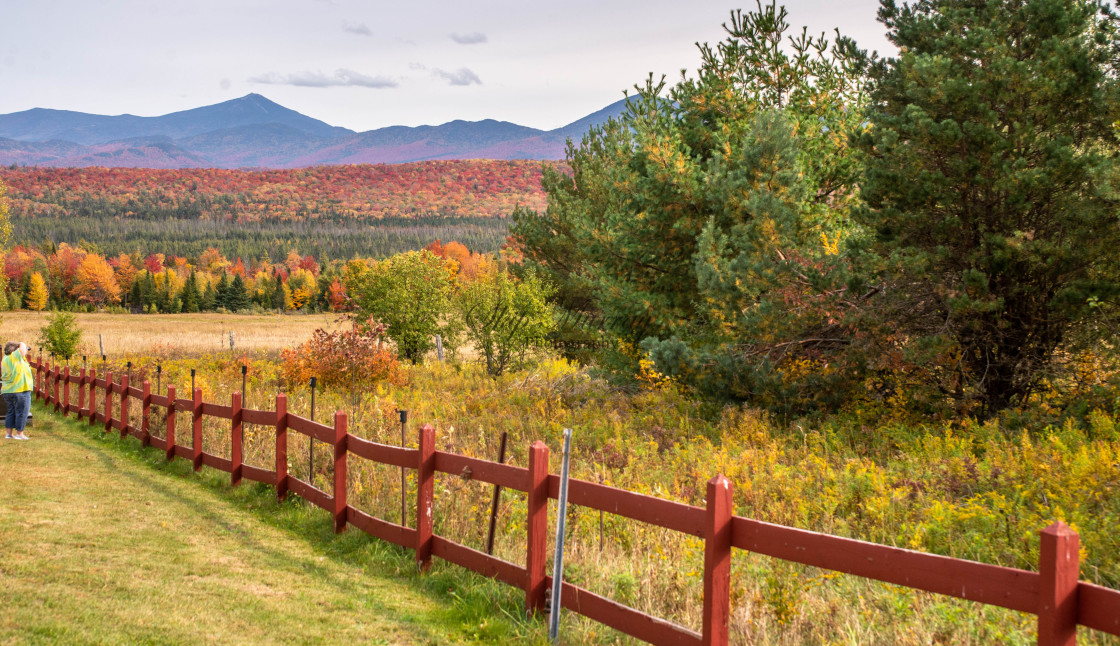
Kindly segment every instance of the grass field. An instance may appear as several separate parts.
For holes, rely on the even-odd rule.
[[[0,615],[0,644],[325,644],[329,643],[414,644],[540,642],[540,627],[496,613],[489,600],[463,604],[461,600],[490,596],[487,591],[460,590],[443,575],[419,577],[406,553],[352,531],[335,537],[328,517],[295,499],[278,505],[268,489],[250,485],[233,489],[214,473],[194,474],[182,460],[166,465],[157,451],[140,449],[134,440],[124,441],[38,408],[30,442],[0,441],[0,578],[6,591]]]
[[[336,314],[303,315],[247,315],[214,313],[130,315],[126,314],[81,313],[76,315],[79,326],[83,331],[83,354],[93,357],[100,354],[98,335],[103,340],[105,354],[111,358],[124,353],[164,354],[172,352],[189,354],[230,350],[230,333],[234,335],[234,352],[252,355],[277,352],[287,347],[293,347],[305,341],[316,328],[333,329],[341,326]],[[37,348],[39,331],[46,323],[48,314],[43,312],[18,311],[3,313],[0,324],[4,340],[21,340]]]
[[[641,388],[616,386],[596,375],[595,370],[545,356],[496,379],[462,354],[453,361],[405,366],[405,382],[358,389],[319,389],[319,420],[334,410],[348,411],[351,434],[392,445],[399,442],[398,410],[410,411],[409,446],[420,423],[436,426],[438,450],[493,458],[501,430],[509,433],[508,463],[524,467],[529,443],[541,439],[552,447],[552,470],[557,471],[562,428],[574,428],[572,476],[700,506],[706,481],[718,472],[734,481],[736,513],[760,520],[960,558],[1032,570],[1038,565],[1038,530],[1060,519],[1082,535],[1082,579],[1120,588],[1120,496],[1120,411],[1096,410],[1081,418],[1043,418],[1027,424],[1008,419],[948,423],[894,418],[889,411],[850,413],[829,418],[781,421],[754,409],[701,402],[670,383]],[[836,574],[739,552],[732,565],[732,644],[787,646],[815,644],[1010,644],[1026,646],[1035,642],[1034,616]],[[565,578],[639,610],[695,629],[700,625],[702,542],[578,506],[570,509]],[[413,565],[399,550],[372,541],[368,560],[350,559],[360,568],[377,559],[447,604],[461,618],[454,625],[493,641],[534,641],[541,626],[512,619],[522,610],[519,592],[435,559],[433,576],[415,578]],[[161,365],[163,385],[175,384],[186,393],[194,368],[206,401],[224,403],[242,386],[240,352],[148,352],[152,340],[208,316],[118,317],[122,336],[135,351],[112,356],[106,368],[119,375],[130,360],[134,378],[148,377]],[[492,488],[451,475],[436,478],[435,532],[476,548],[483,546]],[[350,469],[352,505],[391,521],[399,514],[398,470],[355,460]],[[307,385],[282,383],[277,356],[250,360],[246,393],[249,407],[271,410],[277,390],[287,392],[290,412],[311,414]],[[495,555],[514,563],[524,561],[524,496],[505,490],[500,507]],[[273,505],[267,495],[247,503],[277,515],[293,535],[335,546],[323,513],[301,506]],[[636,641],[570,612],[563,617],[564,643],[630,644]],[[270,427],[247,428],[245,462],[263,467],[274,459]],[[204,449],[222,457],[229,454],[229,425],[210,419],[203,424]],[[309,443],[289,434],[289,470],[294,476],[309,480]],[[243,319],[245,325],[276,325],[282,336],[297,337],[298,316]],[[205,468],[201,479],[178,465],[181,474],[228,492],[221,473]],[[313,480],[327,488],[327,451],[317,451]],[[1120,639],[1082,629],[1079,643],[1118,645]],[[155,415],[153,433],[161,435],[164,421]],[[179,412],[181,429],[189,426],[189,412]]]

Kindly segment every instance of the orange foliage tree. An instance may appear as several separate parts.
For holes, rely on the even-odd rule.
[[[76,272],[74,285],[70,291],[79,302],[99,306],[119,302],[121,290],[112,268],[104,258],[98,254],[88,254],[81,261]]]

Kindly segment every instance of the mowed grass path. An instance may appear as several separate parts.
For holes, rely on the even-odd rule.
[[[164,465],[158,451],[138,449],[138,443],[101,434],[101,430],[62,420],[36,404],[32,441],[0,441],[0,644],[335,644],[441,644],[514,637],[506,629],[480,631],[476,617],[465,630],[463,618],[424,588],[433,585],[406,571],[404,555],[351,529],[339,539],[331,535],[328,517],[297,500],[278,505],[257,484],[230,489],[214,476],[195,475],[184,460]]]

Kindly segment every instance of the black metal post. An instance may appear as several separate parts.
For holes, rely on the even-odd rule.
[[[247,408],[247,390],[246,386],[247,380],[247,366],[243,364],[241,368],[242,380],[242,387],[241,391],[242,397],[242,406]]]
[[[195,381],[196,369],[192,368],[190,371],[191,377],[191,395],[193,399],[193,395],[195,388]]]
[[[501,485],[495,485],[493,495],[489,523],[487,542],[487,554],[492,555],[496,531],[496,524],[498,508],[500,501]],[[499,456],[498,460],[499,464],[503,464],[506,456],[507,437],[508,433],[503,431],[500,439]]]

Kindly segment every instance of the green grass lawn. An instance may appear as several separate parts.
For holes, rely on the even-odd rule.
[[[333,535],[328,515],[296,499],[277,505],[269,488],[252,484],[230,489],[227,475],[206,469],[195,475],[183,459],[166,465],[160,452],[60,417],[37,405],[31,442],[0,440],[0,644],[298,644],[341,643],[360,644],[541,643],[544,624],[521,620],[517,591],[437,564],[431,575],[416,575],[409,553],[366,536],[352,528],[340,536]]]

